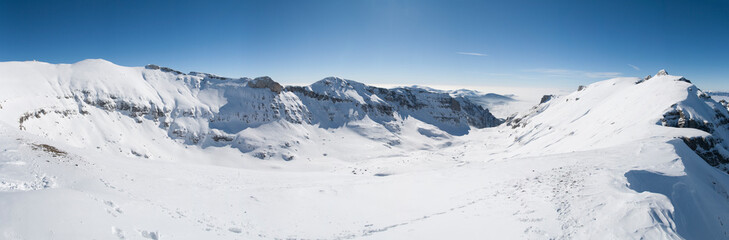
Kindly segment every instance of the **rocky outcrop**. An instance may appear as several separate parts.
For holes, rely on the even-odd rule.
[[[660,76],[665,76],[669,75],[665,69],[661,69],[656,75],[657,77]]]
[[[179,75],[184,73],[181,72],[167,67],[161,67],[157,65],[151,64],[149,64],[145,66],[146,69],[155,70],[159,70],[165,72],[169,72],[174,73]]]
[[[678,108],[674,105],[674,109],[664,113],[663,117],[661,120],[662,126],[681,128],[692,128],[701,130],[710,133],[714,133],[713,124],[706,121],[697,120],[686,114],[682,109]]]
[[[232,80],[232,78],[223,77],[212,74],[206,73],[196,72],[192,71],[194,72],[190,72],[189,75],[198,76],[209,79],[224,80]]]
[[[151,64],[149,64],[144,67],[147,69],[154,70],[158,70],[161,68],[157,65]]]
[[[543,95],[543,96],[540,101],[540,105],[541,104],[545,103],[553,99],[554,97],[554,95]]]
[[[650,75],[645,76],[643,79],[639,79],[637,82],[636,80],[636,84],[639,84],[652,78],[652,76]]]
[[[681,78],[677,79],[677,81],[681,81],[689,83],[693,83],[691,81],[683,77],[679,77]]]
[[[706,137],[683,137],[682,139],[686,145],[694,151],[698,155],[702,158],[710,165],[718,168],[724,171],[729,173],[729,168],[726,167],[729,163],[729,155],[725,154],[727,153],[726,149],[721,146],[722,139],[718,139],[711,136]]]
[[[248,82],[247,86],[253,88],[266,88],[272,91],[272,92],[279,93],[283,90],[283,86],[278,83],[274,81],[269,77],[267,76],[262,76],[264,77],[259,77],[252,80]]]

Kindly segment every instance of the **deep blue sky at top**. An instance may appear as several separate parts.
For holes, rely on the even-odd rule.
[[[71,63],[90,58],[103,58],[120,65],[139,66],[152,63],[185,71],[203,71],[231,77],[268,75],[283,83],[310,83],[327,76],[339,76],[368,83],[537,86],[570,87],[616,76],[644,76],[665,67],[672,74],[685,76],[707,89],[729,90],[729,1],[444,1],[403,0],[385,1],[120,1],[26,1],[2,0],[0,4],[0,61],[35,60],[57,63]]]

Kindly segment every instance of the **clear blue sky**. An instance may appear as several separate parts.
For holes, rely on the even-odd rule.
[[[339,76],[368,83],[401,84],[437,84],[571,87],[615,76],[644,76],[665,68],[672,74],[685,76],[705,89],[729,90],[729,1],[425,1],[421,0],[405,1],[191,1],[21,1],[0,1],[0,61],[35,60],[57,63],[71,63],[90,58],[102,58],[124,66],[140,66],[152,63],[185,71],[203,71],[231,77],[268,75],[283,83],[310,83],[327,76]]]

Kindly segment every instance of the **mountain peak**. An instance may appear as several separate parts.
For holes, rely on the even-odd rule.
[[[319,83],[322,84],[329,86],[345,86],[353,84],[359,84],[361,83],[352,80],[348,80],[340,77],[330,76],[316,82],[315,84]]]
[[[327,77],[312,84],[310,86],[313,90],[318,91],[340,91],[348,89],[363,89],[365,86],[365,84],[356,81],[345,79],[340,77],[336,77],[332,76],[333,77]]]
[[[656,75],[657,76],[665,76],[669,75],[665,69],[661,69]]]

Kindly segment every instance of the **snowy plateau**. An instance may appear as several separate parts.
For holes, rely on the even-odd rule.
[[[383,88],[331,76],[307,86],[283,86],[268,77],[232,79],[205,73],[184,73],[160,66],[124,67],[102,60],[86,60],[72,64],[53,64],[38,62],[0,62],[0,239],[566,239],[729,239],[729,116],[725,92],[703,92],[688,79],[663,72],[647,78],[616,78],[593,83],[570,93],[526,97],[537,99],[524,109],[522,96],[463,90],[435,90],[423,86]]]

